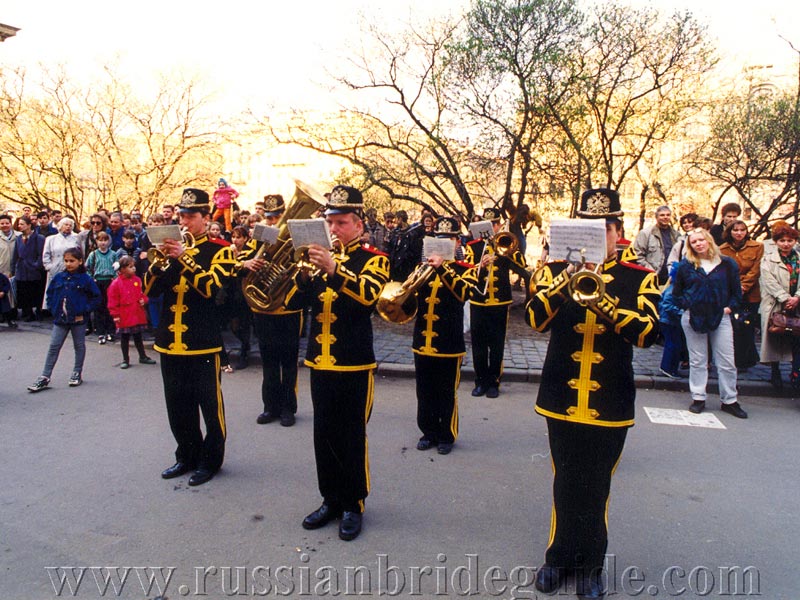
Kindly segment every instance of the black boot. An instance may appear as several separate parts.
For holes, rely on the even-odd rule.
[[[782,380],[780,370],[779,363],[773,362],[771,365],[771,375],[770,382],[776,390],[782,390]]]

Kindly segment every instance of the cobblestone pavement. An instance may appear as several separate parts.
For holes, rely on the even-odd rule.
[[[504,379],[508,381],[538,381],[549,341],[549,334],[534,331],[524,322],[524,293],[515,290],[509,317],[504,362]],[[413,376],[414,368],[411,348],[413,323],[398,325],[385,322],[377,314],[373,314],[374,344],[379,373],[400,376]],[[682,379],[671,379],[662,375],[659,370],[663,346],[655,345],[649,348],[634,348],[633,365],[638,387],[653,389],[688,390],[688,370],[681,370]],[[753,395],[780,396],[800,395],[785,384],[783,392],[778,392],[769,384],[770,366],[761,364],[739,373],[739,388],[741,393]],[[463,362],[463,379],[470,382],[473,374],[469,332],[465,336],[467,352]],[[44,329],[49,332],[51,323],[45,321],[32,323],[20,323],[20,329]],[[239,343],[227,330],[224,335],[227,349],[236,355]],[[716,393],[716,372],[712,365],[709,382],[709,393]],[[784,381],[788,382],[789,363],[781,364]],[[306,350],[306,338],[301,339],[301,362]],[[258,355],[258,346],[253,336],[252,355]]]

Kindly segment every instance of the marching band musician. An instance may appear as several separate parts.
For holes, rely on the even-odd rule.
[[[527,276],[525,259],[517,249],[508,256],[500,256],[492,248],[489,240],[479,239],[467,243],[465,261],[479,266],[477,272],[478,282],[472,289],[470,300],[470,321],[473,363],[475,372],[475,386],[472,392],[472,397],[498,398],[502,370],[509,309],[512,302],[512,293],[509,275],[511,269],[523,276]],[[487,208],[483,214],[483,219],[492,223],[495,235],[501,231],[501,214],[496,208]]]
[[[366,428],[372,410],[375,362],[371,315],[383,287],[389,278],[389,260],[384,253],[361,244],[360,237],[364,233],[362,192],[352,187],[336,185],[330,193],[325,214],[331,232],[342,245],[342,251],[334,256],[329,249],[313,244],[309,246],[308,260],[320,273],[315,276],[301,269],[295,277],[295,284],[286,297],[287,310],[297,310],[310,303],[312,318],[305,363],[310,369],[310,385],[314,415],[314,445],[319,489],[323,499],[322,505],[302,521],[304,529],[316,529],[341,516],[338,536],[343,540],[354,540],[361,532],[364,501],[369,491],[369,475]]]
[[[438,253],[427,257],[427,265],[436,271],[418,291],[418,307],[413,336],[413,346],[416,378],[417,410],[417,424],[423,434],[416,446],[418,450],[427,450],[436,445],[440,455],[450,454],[458,434],[458,414],[457,391],[460,379],[461,364],[465,354],[463,305],[476,281],[475,270],[471,264],[462,261],[444,260]],[[460,232],[458,220],[452,217],[441,217],[434,223],[434,236],[456,240]]]
[[[592,189],[583,193],[579,218],[606,219],[606,256],[601,275],[604,284],[586,298],[572,296],[568,283],[575,267],[564,261],[547,263],[535,275],[535,289],[526,309],[526,321],[537,331],[551,331],[535,410],[546,418],[554,473],[553,495],[554,499],[549,546],[546,551],[544,564],[537,572],[535,586],[540,592],[549,593],[559,589],[569,571],[575,573],[577,594],[585,598],[603,598],[606,590],[602,569],[607,545],[607,509],[612,475],[621,455],[628,428],[634,424],[635,389],[632,362],[633,346],[648,347],[655,341],[657,334],[659,292],[655,273],[637,265],[618,262],[616,245],[620,236],[622,214],[618,192],[607,189]]]
[[[221,246],[208,240],[206,232],[210,211],[208,194],[200,189],[186,188],[178,205],[180,226],[195,238],[190,248],[181,240],[166,240],[160,248],[169,262],[165,265],[153,264],[145,277],[145,294],[164,297],[153,349],[161,354],[161,367],[169,424],[177,443],[175,464],[162,472],[162,478],[171,479],[196,468],[188,483],[192,486],[200,485],[210,480],[221,467],[224,457],[226,428],[220,376],[221,325],[214,298],[231,275],[235,260],[230,246]],[[200,426],[198,410],[202,413],[206,430],[204,439]]]
[[[302,309],[290,310],[282,306],[269,312],[264,312],[257,310],[251,306],[255,333],[258,340],[262,363],[263,378],[262,385],[263,411],[257,417],[257,424],[267,424],[279,419],[281,426],[288,427],[295,425],[297,408],[297,389],[299,344],[302,327]],[[277,224],[285,212],[286,207],[283,197],[278,194],[264,196],[264,217],[267,225],[272,226]],[[252,271],[265,267],[264,259],[256,259],[255,263],[248,263]],[[252,257],[257,251],[254,245],[246,258]]]

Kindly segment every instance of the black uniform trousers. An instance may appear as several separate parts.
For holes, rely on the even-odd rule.
[[[603,565],[607,544],[607,509],[612,475],[620,458],[628,431],[628,427],[600,427],[547,418],[548,432],[554,472],[554,503],[551,521],[550,541],[545,556],[545,563],[555,567],[583,570],[585,576]]]
[[[458,414],[457,393],[460,377],[462,357],[442,357],[422,355],[414,353],[416,377],[417,412],[417,424],[423,434],[422,438],[435,443],[454,443],[458,435]]]
[[[311,368],[310,387],[314,412],[314,444],[319,490],[326,503],[347,511],[363,512],[364,506],[363,500],[367,497],[370,485],[366,426],[371,414],[373,399],[374,375],[372,369],[353,371],[330,371]]]
[[[221,467],[224,458],[226,429],[220,374],[220,359],[218,353],[191,355],[173,355],[161,353],[161,367],[169,424],[178,445],[175,454],[177,461],[216,471]],[[204,420],[206,435],[204,439],[200,425],[200,412]]]
[[[499,386],[502,371],[509,305],[489,306],[481,306],[470,303],[470,322],[473,363],[476,385],[489,386]]]
[[[262,385],[262,398],[264,410],[278,416],[284,414],[295,414],[297,410],[297,390],[299,343],[302,324],[302,312],[296,312],[276,315],[253,313],[254,330],[258,340],[262,363],[263,378]]]

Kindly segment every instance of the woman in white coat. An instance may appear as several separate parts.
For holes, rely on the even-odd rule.
[[[800,387],[800,338],[782,333],[774,334],[768,332],[769,316],[778,310],[797,311],[800,301],[800,287],[798,283],[800,276],[800,254],[795,247],[800,233],[787,224],[782,223],[773,227],[771,236],[774,243],[774,249],[765,252],[761,265],[760,283],[761,289],[761,302],[760,307],[762,326],[761,362],[771,364],[772,369],[771,384],[779,389],[783,386],[779,366],[780,362],[791,361],[792,367],[790,381],[793,387]]]
[[[47,272],[47,278],[45,292],[45,302],[44,309],[49,309],[46,305],[46,290],[54,276],[65,269],[63,258],[65,251],[69,248],[79,247],[80,243],[78,234],[73,233],[74,222],[71,218],[65,217],[59,221],[59,232],[55,235],[51,235],[46,238],[43,252],[42,261],[44,267]]]

